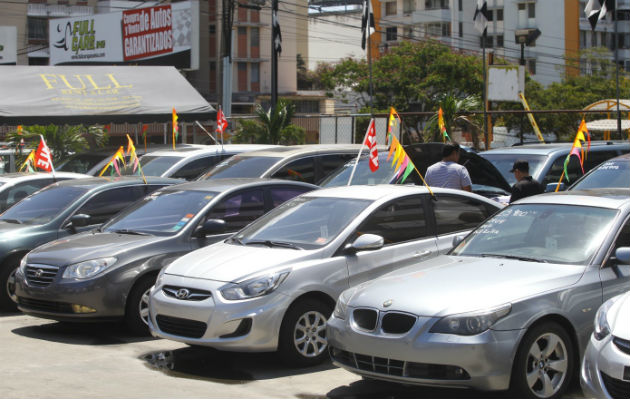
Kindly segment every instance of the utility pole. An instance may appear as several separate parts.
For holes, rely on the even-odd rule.
[[[227,118],[231,115],[232,81],[232,34],[234,7],[234,0],[222,0],[221,19],[220,61],[219,70],[219,83],[220,81],[218,102]]]
[[[272,0],[272,25],[271,30],[272,34],[271,47],[271,102],[270,107],[271,105],[272,113],[276,109],[278,92],[278,55],[276,41],[276,30],[274,24],[278,24],[277,18],[278,6],[278,0]]]

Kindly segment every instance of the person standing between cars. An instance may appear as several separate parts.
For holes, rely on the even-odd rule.
[[[529,174],[529,166],[528,161],[524,160],[515,161],[511,170],[515,177],[517,182],[512,187],[512,192],[510,200],[510,203],[526,197],[543,193],[544,189],[542,185]]]
[[[442,160],[432,165],[427,169],[425,179],[426,183],[430,186],[457,189],[463,190],[471,192],[472,184],[468,170],[462,165],[458,164],[460,156],[460,146],[456,143],[449,143],[444,145],[442,152]]]

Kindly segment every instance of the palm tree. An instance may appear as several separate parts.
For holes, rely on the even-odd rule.
[[[287,101],[281,99],[278,103],[275,109],[271,108],[266,111],[261,106],[257,104],[255,110],[257,120],[239,120],[240,125],[234,138],[236,142],[244,142],[264,144],[299,144],[304,143],[305,137],[305,133],[304,129],[291,123],[295,110],[294,105]]]
[[[470,96],[459,99],[448,93],[440,100],[439,105],[443,111],[443,117],[447,132],[451,134],[453,127],[457,126],[471,133],[474,148],[479,150],[479,139],[478,135],[481,129],[482,122],[479,117],[475,117],[464,114],[458,115],[469,111],[478,110],[481,105],[481,100],[475,96]],[[442,137],[438,125],[438,118],[437,113],[427,121],[427,125],[425,129],[425,138],[434,141],[442,141]]]

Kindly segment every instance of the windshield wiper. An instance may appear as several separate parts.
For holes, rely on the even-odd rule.
[[[514,259],[522,261],[528,261],[535,262],[548,263],[548,261],[544,259],[540,259],[522,256],[515,256],[511,255],[501,254],[484,253],[479,255],[482,257],[494,257],[499,258]]]
[[[1,220],[9,223],[22,224],[23,222],[17,219],[3,219]]]
[[[142,232],[126,229],[117,229],[119,230],[115,230],[114,233],[124,234],[139,235],[150,235],[147,233]]]
[[[247,245],[264,245],[268,247],[278,247],[289,248],[297,250],[302,250],[302,248],[294,244],[287,242],[276,241],[266,240],[260,240],[258,241],[249,241],[242,244]]]

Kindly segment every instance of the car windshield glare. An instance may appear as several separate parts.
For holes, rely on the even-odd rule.
[[[571,205],[545,204],[515,204],[501,211],[475,230],[449,254],[459,256],[488,257],[502,257],[552,263],[584,265],[588,264],[608,233],[618,210],[595,207]]]
[[[261,173],[267,170],[281,159],[278,157],[271,157],[245,156],[235,155],[219,163],[208,172],[200,177],[198,180],[203,180],[221,178],[240,178],[259,177]]]
[[[139,161],[143,172],[145,176],[160,176],[172,166],[184,157],[177,156],[154,156],[147,155],[140,157]],[[134,165],[130,164],[120,170],[122,175],[138,175],[141,173],[137,167],[134,171]]]
[[[63,186],[52,185],[27,198],[16,204],[3,213],[0,220],[6,220],[19,221],[19,223],[38,225],[48,223],[56,217],[67,207],[88,191],[87,187]]]
[[[303,249],[315,249],[325,246],[330,242],[355,219],[358,214],[372,203],[368,200],[322,197],[311,197],[305,196],[292,199],[255,221],[236,235],[237,242],[244,244],[253,243],[288,243]]]
[[[625,188],[630,187],[630,161],[626,160],[611,160],[602,164],[571,186],[570,190],[576,190],[602,188],[623,187]]]
[[[495,167],[503,176],[510,185],[516,184],[516,179],[514,175],[511,171],[513,164],[516,160],[524,160],[528,161],[530,174],[534,177],[538,176],[538,172],[542,167],[546,157],[541,155],[535,155],[521,154],[516,152],[514,153],[504,154],[482,153],[481,155],[492,163]]]
[[[102,231],[108,232],[125,231],[131,231],[152,234],[158,236],[167,236],[174,235],[188,224],[190,220],[211,201],[216,197],[218,193],[205,191],[183,191],[165,190],[145,197],[103,226]]]
[[[387,162],[387,153],[383,154],[379,154],[378,158],[380,167],[373,173],[368,166],[369,160],[369,154],[362,154],[358,164],[355,169],[356,157],[349,161],[339,168],[318,185],[322,187],[330,187],[343,186],[347,185],[354,168],[354,174],[351,183],[353,185],[362,185],[389,184],[394,180],[396,172],[395,168],[390,166],[391,162]]]

